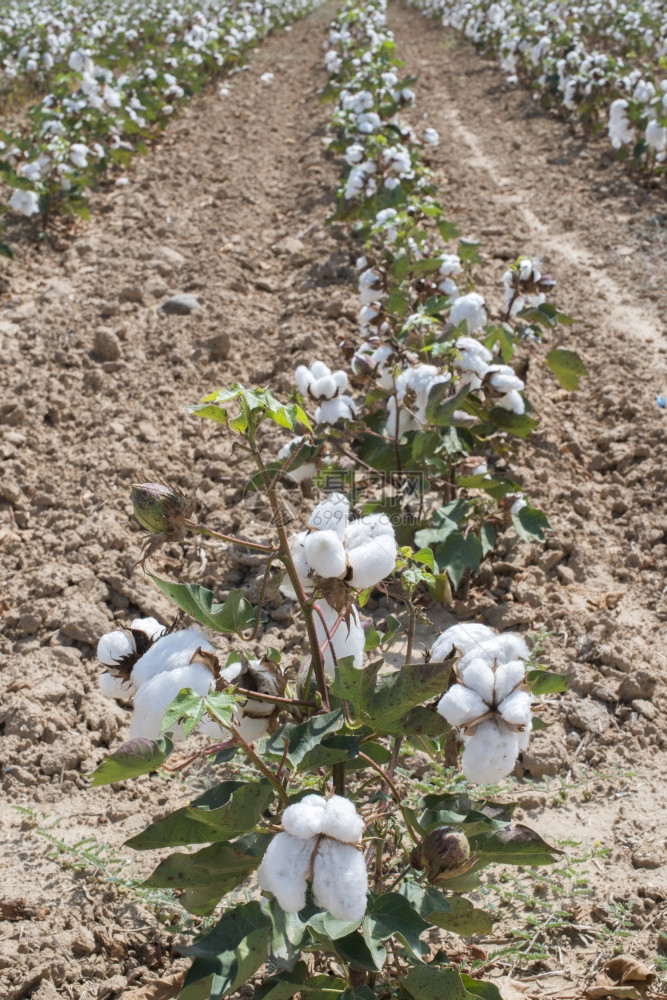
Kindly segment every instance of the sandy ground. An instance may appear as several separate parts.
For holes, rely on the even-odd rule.
[[[24,237],[3,279],[0,308],[0,777],[3,793],[0,809],[0,996],[114,1000],[183,968],[172,947],[187,928],[168,900],[137,895],[131,880],[151,870],[156,860],[121,848],[124,840],[192,795],[195,778],[155,776],[112,788],[88,790],[85,773],[122,741],[130,713],[97,693],[96,641],[101,633],[142,613],[173,621],[174,609],[135,566],[142,541],[129,507],[129,483],[164,474],[197,497],[199,518],[222,531],[244,523],[246,467],[215,428],[190,419],[182,406],[235,379],[289,391],[295,366],[319,357],[336,362],[338,342],[356,336],[355,244],[346,226],[325,226],[338,172],[322,146],[330,106],[318,106],[323,30],[334,9],[329,5],[257,50],[223,96],[215,92],[193,103],[151,154],[133,167],[129,187],[95,193],[91,221],[57,233],[40,248]],[[557,305],[578,319],[549,345],[578,350],[591,374],[576,394],[561,392],[534,350],[526,356],[528,393],[535,402],[541,425],[512,469],[554,525],[544,548],[509,539],[455,614],[541,635],[548,665],[575,672],[570,692],[547,708],[553,727],[536,735],[511,788],[530,824],[567,848],[566,861],[544,879],[512,874],[487,891],[501,918],[496,942],[449,940],[453,953],[502,980],[507,995],[577,997],[607,957],[621,950],[651,964],[667,927],[665,678],[667,511],[665,507],[665,415],[654,398],[667,390],[665,205],[609,159],[605,141],[591,142],[540,109],[470,48],[406,7],[389,12],[399,55],[419,77],[413,121],[437,127],[443,139],[432,160],[449,215],[490,261],[480,288],[490,301],[500,301],[498,281],[507,261],[522,253],[538,256],[558,280]],[[254,586],[256,571],[218,544],[190,540],[162,551],[155,567],[166,575],[200,582],[222,595],[230,586]],[[302,640],[277,600],[262,639],[297,658]],[[158,306],[179,292],[194,294],[203,307],[188,315],[164,316]],[[259,79],[268,69],[276,75],[269,86]]]

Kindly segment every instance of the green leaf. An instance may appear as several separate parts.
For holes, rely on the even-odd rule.
[[[363,735],[336,735],[324,739],[305,754],[296,769],[300,772],[330,767],[335,763],[355,761],[358,756]]]
[[[153,823],[146,829],[126,842],[133,849],[144,850],[173,846],[187,846],[197,843],[212,843],[226,840],[249,831],[258,823],[261,814],[273,800],[274,792],[270,783],[263,779],[258,782],[227,781],[215,786],[184,807]]]
[[[364,938],[369,946],[396,936],[415,957],[419,958],[428,950],[428,946],[420,941],[420,935],[429,928],[429,924],[421,918],[405,897],[396,892],[385,894],[374,899],[369,913],[364,922]]]
[[[486,555],[494,550],[496,538],[496,531],[494,526],[488,522],[485,522],[482,526],[480,532],[480,538],[482,549],[482,558],[485,558]]]
[[[518,437],[527,438],[537,426],[537,421],[525,413],[520,415],[504,409],[500,407],[494,407],[489,414],[489,420],[498,428]]]
[[[259,866],[262,856],[272,838],[271,834],[249,834],[236,841],[216,843],[191,854],[176,853],[163,860],[142,885],[153,888],[182,888],[187,890],[180,898],[181,903],[190,914],[207,915],[212,913],[222,896],[235,887]]]
[[[205,419],[210,419],[217,423],[225,425],[229,424],[229,416],[227,410],[215,404],[207,404],[203,403],[186,407],[189,413]],[[243,428],[235,427],[234,429],[241,431]]]
[[[249,980],[265,961],[271,926],[268,916],[264,914],[256,900],[238,906],[224,914],[214,928],[193,945],[179,946],[180,953],[195,959],[186,976],[180,1000],[188,1000],[188,986],[211,976],[210,995],[211,1000],[220,1000]]]
[[[418,966],[410,969],[402,982],[403,992],[413,1000],[469,1000],[471,995],[464,986],[459,972],[451,968],[435,968],[427,966]]]
[[[403,732],[407,735],[414,736],[418,735],[434,737],[444,735],[450,728],[442,716],[435,711],[420,705],[410,710],[400,723]]]
[[[295,768],[299,769],[307,755],[318,749],[325,737],[332,735],[342,728],[345,720],[341,708],[331,712],[314,716],[299,725],[289,724],[284,725],[265,742],[265,753],[279,760],[283,758],[286,741],[288,745],[286,758]]]
[[[254,1000],[291,1000],[299,991],[307,976],[307,965],[303,962],[298,962],[292,971],[267,978],[254,990]]]
[[[166,709],[162,722],[161,733],[173,732],[176,727],[180,725],[186,738],[190,735],[201,720],[204,710],[205,699],[192,689],[184,688],[177,695]]]
[[[480,933],[488,934],[492,932],[494,920],[491,914],[474,906],[472,902],[462,896],[452,895],[449,900],[451,907],[451,912],[435,911],[426,917],[430,922],[443,929],[465,937]]]
[[[405,251],[402,250],[398,252],[390,269],[390,273],[399,283],[403,280],[407,273],[409,266],[409,259]]]
[[[580,385],[580,377],[588,375],[588,370],[579,356],[574,352],[561,348],[550,351],[545,358],[545,362],[554,374],[562,388],[569,391],[577,390]]]
[[[497,343],[504,363],[507,364],[514,354],[515,335],[511,327],[506,324],[499,324],[485,327],[485,336],[482,343],[495,354],[495,346]]]
[[[521,539],[527,542],[537,541],[541,542],[545,542],[545,531],[552,529],[545,514],[536,508],[526,505],[521,508],[517,513],[511,515],[512,522],[517,533]]]
[[[481,997],[484,1000],[504,1000],[497,986],[492,983],[483,981],[478,981],[467,975],[461,972],[461,979],[464,986],[473,996]]]
[[[338,977],[333,977],[325,974],[321,974],[312,977],[303,984],[300,994],[300,1000],[340,1000],[340,995],[345,989],[346,985],[345,980]]]
[[[556,859],[555,855],[560,855],[564,852],[548,844],[532,829],[522,824],[512,823],[505,827],[487,834],[470,837],[471,850],[478,855],[475,871],[492,863],[534,866],[553,863]]]
[[[571,680],[573,676],[573,672],[567,673],[556,673],[538,669],[527,671],[526,680],[533,694],[537,695],[559,693],[567,691]]]
[[[9,259],[13,259],[14,255],[11,249],[8,245],[1,241],[0,242],[0,256],[3,256]]]
[[[335,941],[335,949],[339,957],[353,968],[361,971],[374,972],[382,969],[386,952],[384,948],[379,951],[370,948],[362,935],[357,930]]]
[[[461,260],[468,263],[480,265],[484,262],[478,251],[481,243],[465,239],[460,239],[458,245],[457,253]]]
[[[454,394],[450,394],[451,387],[449,383],[438,383],[430,389],[425,412],[428,423],[437,426],[445,426],[450,424],[455,410],[459,409],[471,390],[467,385]]]
[[[452,223],[446,220],[439,220],[437,226],[443,241],[448,242],[459,237],[459,232],[456,226]]]
[[[213,593],[199,584],[180,584],[162,580],[154,575],[148,574],[162,591],[173,600],[176,605],[200,623],[218,632],[226,634],[239,633],[254,624],[256,611],[245,597],[243,590],[232,590],[223,605],[215,602]]]
[[[438,257],[436,258],[426,258],[414,261],[411,266],[411,270],[414,275],[420,277],[432,274],[439,270],[442,264],[442,259]]]
[[[173,749],[173,743],[166,737],[156,741],[140,738],[133,739],[123,744],[113,753],[102,761],[92,773],[91,787],[96,787],[132,778],[155,771],[167,760]]]
[[[444,692],[448,686],[452,663],[449,661],[414,664],[405,664],[400,670],[393,673],[380,676],[377,689],[368,702],[362,706],[363,714],[377,733],[399,734],[403,731],[401,724],[411,709]]]
[[[353,717],[357,719],[361,718],[363,707],[368,704],[375,690],[378,672],[383,664],[383,660],[378,660],[359,670],[354,665],[354,657],[348,656],[339,660],[336,667],[331,692],[335,695],[347,701]]]
[[[449,534],[445,541],[438,545],[435,551],[435,557],[441,572],[446,572],[452,583],[452,588],[456,590],[466,570],[471,569],[476,573],[479,569],[480,563],[483,556],[481,540],[471,533],[465,536],[459,530]]]

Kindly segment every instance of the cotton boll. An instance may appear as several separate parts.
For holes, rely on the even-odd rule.
[[[321,530],[333,530],[342,538],[348,523],[349,515],[349,501],[342,493],[332,493],[322,501],[313,509],[308,522],[309,527]]]
[[[305,840],[313,837],[323,832],[323,823],[327,801],[323,796],[311,794],[306,796],[298,802],[287,807],[283,814],[283,828],[290,835]]]
[[[136,690],[136,687],[130,682],[105,671],[99,678],[99,687],[101,692],[105,697],[113,699],[130,699]]]
[[[119,661],[126,656],[134,654],[136,650],[131,636],[125,630],[116,630],[102,636],[98,642],[97,651],[97,656],[101,663],[110,666],[117,665]]]
[[[361,625],[357,608],[353,606],[347,620],[343,618],[333,634],[330,643],[327,639],[327,635],[322,620],[316,611],[314,615],[315,628],[320,648],[326,642],[323,658],[325,672],[333,676],[335,663],[344,657],[352,656],[355,668],[362,669],[364,652],[365,638],[364,631]],[[338,617],[338,612],[323,599],[317,602],[323,614],[327,629],[330,634]],[[334,652],[336,659],[334,663]]]
[[[132,671],[131,679],[139,688],[158,674],[164,673],[188,666],[192,657],[199,647],[205,651],[215,653],[215,648],[209,643],[201,630],[195,626],[160,637],[135,664]]]
[[[264,736],[266,735],[269,729],[269,718],[265,717],[257,718],[248,716],[244,714],[237,723],[234,719],[234,724],[240,735],[247,743],[255,743]]]
[[[287,833],[277,833],[269,845],[258,871],[258,882],[261,889],[273,893],[282,909],[287,912],[297,912],[305,907],[306,900],[306,884],[310,871],[311,861],[316,839],[304,840],[291,836]]]
[[[350,800],[340,796],[335,795],[326,801],[321,830],[322,833],[339,841],[352,844],[360,841],[363,834],[364,824],[362,817],[358,814],[354,805]]]
[[[456,327],[465,322],[470,333],[483,327],[487,321],[487,314],[484,307],[485,303],[484,298],[478,293],[472,292],[456,299],[452,306],[450,313],[450,321]]]
[[[356,412],[356,406],[351,397],[345,395],[325,400],[317,407],[314,416],[316,423],[323,423],[333,426],[340,420],[351,420],[355,418]]]
[[[317,905],[325,909],[335,918],[340,920],[360,922],[366,910],[368,886],[368,876],[363,854],[352,845],[339,843],[326,837],[321,840],[315,859],[312,886],[314,899]]]
[[[137,618],[132,621],[130,625],[130,629],[141,631],[145,633],[152,642],[161,636],[165,632],[166,628],[163,624],[153,617]]]
[[[134,713],[129,734],[130,738],[142,737],[149,739],[157,739],[161,732],[165,710],[183,688],[190,688],[203,697],[207,695],[216,682],[210,670],[201,663],[195,663],[188,666],[178,667],[167,672],[159,673],[140,686],[134,698]],[[173,742],[181,742],[185,738],[182,728],[179,724],[173,728]]]
[[[321,378],[313,380],[310,386],[310,394],[313,399],[322,400],[330,399],[336,395],[337,391],[337,385],[331,373]]]
[[[306,554],[305,543],[310,536],[310,532],[306,531],[302,531],[295,534],[292,538],[290,548],[293,563],[300,581],[307,588],[312,589],[313,582],[310,576],[310,565]],[[291,590],[291,583],[287,581],[283,584],[283,588],[289,586]]]
[[[474,658],[463,667],[463,661],[460,661],[458,671],[463,684],[470,689],[478,693],[488,706],[493,705],[494,675],[492,667],[487,661],[481,658]]]
[[[502,408],[510,411],[518,415],[522,415],[525,411],[525,401],[518,391],[513,390],[495,400],[495,404]]]
[[[370,538],[366,541],[353,548],[348,548],[348,561],[351,573],[348,579],[349,584],[358,589],[365,589],[375,585],[393,572],[396,563],[397,553],[396,539],[392,535],[384,534],[374,538]]]
[[[462,758],[462,768],[464,776],[470,781],[476,783],[494,783],[509,775],[512,771],[518,755],[518,743],[516,734],[500,723],[490,719],[481,723],[467,740]]]
[[[500,714],[506,722],[515,725],[520,725],[524,727],[530,727],[531,721],[531,709],[532,697],[530,693],[526,691],[514,691],[499,704],[498,709]]]
[[[521,660],[517,659],[498,665],[496,672],[494,688],[494,696],[495,704],[498,705],[521,683],[525,676],[525,663]]]
[[[475,623],[460,623],[449,628],[440,635],[433,645],[431,651],[431,660],[437,662],[447,659],[454,647],[464,654],[473,650],[481,643],[495,637],[494,631],[486,625]]]
[[[492,666],[494,662],[501,664],[517,659],[527,659],[530,655],[527,645],[521,636],[511,633],[500,635],[492,634],[490,638],[482,642],[472,650],[463,656],[458,665],[460,673],[475,659],[480,658]]]
[[[437,707],[437,712],[452,726],[459,727],[465,725],[489,712],[489,707],[476,691],[470,689],[460,684],[456,684],[450,688],[440,700]]]
[[[345,550],[342,540],[335,531],[325,529],[310,533],[305,540],[304,545],[305,554],[310,566],[318,575],[327,579],[340,578],[347,572],[347,562]]]
[[[514,391],[520,391],[525,388],[525,384],[514,372],[509,366],[502,365],[492,365],[487,370],[487,376],[489,384],[498,392],[503,393],[508,393]]]

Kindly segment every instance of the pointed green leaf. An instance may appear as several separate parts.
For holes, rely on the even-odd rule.
[[[226,840],[249,831],[256,825],[262,812],[272,801],[274,794],[271,784],[264,779],[258,782],[247,782],[228,781],[215,786],[189,804],[175,811],[168,816],[153,823],[146,829],[125,843],[138,851],[171,846],[187,846],[197,843],[212,843]]]
[[[470,837],[471,850],[478,855],[479,860],[475,866],[476,871],[492,862],[505,864],[534,866],[553,863],[563,851],[548,844],[531,828],[519,823],[512,823],[504,828],[491,833]]]
[[[545,531],[552,529],[545,514],[541,511],[527,504],[516,513],[511,515],[512,522],[520,538],[525,541],[530,542],[535,541],[544,542],[545,538]]]
[[[239,633],[254,624],[256,611],[245,597],[243,590],[232,590],[223,604],[215,602],[213,593],[199,584],[179,584],[163,580],[150,573],[148,574],[162,591],[173,600],[176,605],[200,623],[218,632],[226,634]]]
[[[489,420],[498,428],[518,437],[527,438],[537,426],[537,420],[525,413],[520,415],[504,409],[500,407],[494,407],[490,412],[488,416]]]
[[[489,982],[476,980],[466,974],[461,973],[461,979],[464,986],[473,996],[480,997],[484,1000],[503,1000],[502,995],[496,985]]]
[[[455,393],[451,395],[451,383],[439,383],[432,387],[429,393],[426,408],[426,417],[429,424],[442,427],[449,425],[455,410],[459,409],[470,392],[470,387],[466,385]]]
[[[92,773],[91,787],[96,787],[132,778],[155,771],[167,760],[173,749],[173,742],[166,737],[156,741],[140,738],[133,739],[123,744],[113,753],[102,761]]]
[[[214,928],[193,945],[179,946],[180,953],[195,959],[186,976],[181,997],[188,999],[188,986],[211,976],[210,1000],[220,1000],[237,989],[249,980],[265,961],[271,926],[268,916],[262,912],[259,903],[252,901],[238,906],[224,914]]]
[[[470,569],[477,573],[483,556],[481,540],[471,533],[466,536],[458,530],[448,535],[445,541],[438,545],[435,551],[435,557],[441,572],[446,572],[451,581],[453,590],[457,589],[466,570]]]
[[[375,690],[378,672],[382,666],[383,660],[378,660],[366,666],[360,670],[354,666],[354,659],[351,655],[340,659],[337,664],[335,671],[333,684],[331,688],[332,694],[347,701],[353,717],[358,720],[361,716],[362,709],[370,700]]]
[[[255,989],[253,1000],[291,1000],[299,991],[306,979],[308,973],[306,963],[298,962],[293,970],[266,979]]]
[[[286,758],[295,768],[304,769],[300,767],[307,755],[315,751],[326,737],[332,735],[342,728],[345,722],[342,709],[337,709],[332,712],[313,716],[304,722],[297,725],[289,723],[283,726],[267,740],[264,746],[264,752],[274,759],[282,760],[287,740],[288,748]]]
[[[580,386],[580,377],[588,375],[588,370],[579,356],[574,352],[563,349],[556,349],[551,351],[546,355],[545,362],[554,374],[562,388],[568,391],[576,391]]]
[[[413,1000],[470,1000],[472,995],[467,991],[462,982],[459,972],[451,968],[417,966],[409,970],[406,977],[402,982],[403,992]]]
[[[411,709],[442,693],[447,689],[452,665],[452,660],[446,661],[404,665],[400,670],[390,674],[380,676],[377,689],[368,702],[362,706],[363,712],[376,732],[393,734],[401,732],[401,722]]]
[[[377,943],[396,936],[416,958],[420,958],[429,947],[420,941],[420,935],[430,926],[421,918],[405,897],[395,892],[376,897],[373,901],[367,918],[364,922],[364,936],[369,947],[372,942]]]
[[[538,669],[527,671],[526,680],[533,694],[537,695],[567,692],[573,673],[557,673]]]

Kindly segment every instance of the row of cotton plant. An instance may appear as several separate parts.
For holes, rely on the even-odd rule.
[[[410,77],[399,77],[392,34],[386,25],[384,1],[362,5],[346,4],[330,27],[324,65],[330,74],[326,94],[333,102],[331,150],[342,155],[346,168],[339,190],[337,217],[351,220],[364,242],[364,254],[358,258],[361,343],[344,343],[350,371],[332,369],[320,359],[295,369],[297,396],[317,425],[314,446],[299,438],[285,445],[277,457],[293,480],[325,483],[345,475],[354,477],[357,501],[369,512],[381,510],[399,520],[401,541],[417,550],[430,550],[425,585],[445,599],[467,584],[493,546],[497,531],[512,523],[523,539],[543,539],[547,518],[529,505],[516,481],[492,467],[500,457],[506,462],[512,436],[516,440],[535,427],[523,380],[508,363],[519,339],[527,344],[540,337],[540,324],[550,325],[563,318],[545,300],[554,283],[531,258],[521,257],[501,276],[502,302],[496,317],[473,285],[472,269],[482,263],[476,244],[456,240],[456,230],[444,217],[433,176],[425,161],[440,138],[431,127],[419,138],[401,118],[401,109],[415,101]],[[557,369],[565,351],[549,356]],[[405,483],[413,483],[412,496],[406,496]]]
[[[663,66],[667,53],[667,20],[664,4],[654,0],[613,0],[602,5],[595,0],[583,0],[567,6],[553,0],[530,0],[526,3],[515,0],[410,0],[425,14],[438,16],[444,26],[461,31],[485,52],[498,56],[510,82],[528,82],[548,105],[560,106],[586,123],[606,127],[612,146],[661,172],[667,158],[667,82]]]
[[[446,996],[461,991],[494,996],[492,984],[479,984],[431,945],[435,933],[489,931],[491,916],[460,896],[480,885],[480,873],[496,862],[546,865],[559,853],[535,832],[512,821],[512,809],[476,796],[472,784],[505,781],[528,743],[540,692],[561,690],[562,679],[534,666],[525,639],[475,623],[455,624],[417,650],[414,579],[406,571],[393,526],[385,515],[356,513],[345,494],[332,492],[308,507],[303,528],[286,526],[278,490],[282,472],[273,470],[264,438],[268,421],[313,442],[313,427],[299,403],[280,403],[269,390],[234,386],[217,390],[190,410],[234,437],[256,465],[256,479],[273,516],[256,536],[249,528],[232,537],[194,521],[194,503],[176,488],[150,483],[133,486],[132,503],[141,525],[151,530],[149,549],[196,532],[263,557],[263,583],[256,606],[243,591],[231,590],[222,604],[200,585],[152,578],[197,624],[166,627],[154,618],[138,618],[99,638],[102,694],[133,708],[128,739],[93,774],[93,786],[135,777],[163,766],[174,772],[206,765],[208,790],[128,841],[134,849],[184,847],[161,861],[145,885],[181,891],[181,904],[195,916],[214,916],[214,926],[181,952],[194,958],[183,994],[224,998],[252,979],[263,996],[385,997],[398,990],[403,996]],[[293,620],[302,634],[303,662],[284,666],[265,629],[268,580],[274,580],[294,610]],[[415,749],[443,776],[444,752],[458,741],[463,747],[461,763],[433,795],[411,794],[406,781]],[[382,626],[361,607],[363,595],[394,585],[397,595],[390,606],[400,614]],[[405,653],[390,666],[382,657],[399,640]],[[227,899],[247,878],[256,892]]]
[[[165,126],[178,107],[216,74],[236,67],[249,47],[259,42],[272,27],[283,26],[312,9],[313,0],[264,0],[227,7],[211,1],[194,9],[175,10],[170,4],[157,4],[149,28],[144,35],[134,23],[139,17],[138,8],[130,3],[117,11],[117,19],[97,17],[87,28],[66,27],[63,19],[47,22],[40,37],[48,52],[55,51],[59,59],[49,80],[50,90],[12,126],[5,122],[0,133],[0,172],[12,193],[8,197],[8,209],[27,217],[38,216],[44,229],[54,210],[86,213],[84,190],[115,165],[126,164],[133,153],[145,151],[146,144]],[[5,61],[5,74],[19,71],[14,60]],[[69,16],[81,24],[79,9],[69,9]],[[45,53],[32,50],[35,62],[42,64]]]

